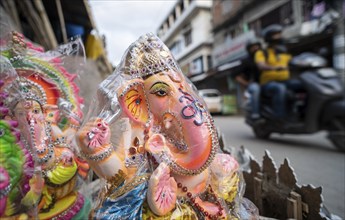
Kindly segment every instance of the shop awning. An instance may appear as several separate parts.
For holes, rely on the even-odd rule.
[[[197,75],[190,78],[190,79],[192,82],[196,82],[201,81],[205,79],[210,75],[206,73],[202,73],[202,74]]]
[[[217,67],[217,71],[221,72],[224,71],[228,70],[241,65],[241,61],[239,60],[235,60],[237,61],[234,61],[221,65]]]

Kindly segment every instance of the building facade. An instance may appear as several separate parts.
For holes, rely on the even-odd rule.
[[[211,59],[213,38],[212,34],[211,15],[212,0],[178,0],[175,5],[160,26],[157,32],[158,35],[169,48],[180,65],[185,75],[193,80],[202,77],[212,66]]]
[[[284,28],[283,35],[287,42],[288,49],[293,56],[303,52],[310,52],[321,53],[328,61],[328,65],[337,69],[340,73],[344,73],[344,12],[345,4],[343,0],[312,0],[308,1],[292,0],[264,0],[260,1],[250,0],[214,0],[212,8],[212,21],[214,41],[212,57],[214,66],[213,67],[215,73],[212,77],[228,82],[228,87],[230,92],[236,91],[238,99],[238,105],[241,105],[242,93],[231,77],[231,74],[236,71],[240,59],[246,56],[245,46],[248,39],[255,37],[260,38],[262,30],[266,27],[272,24],[281,24]]]
[[[242,42],[253,35],[248,32],[254,32],[256,37],[261,37],[261,31],[266,27],[272,24],[281,24],[284,28],[283,34],[287,41],[288,48],[293,55],[306,51],[318,53],[320,49],[323,49],[330,66],[332,66],[339,70],[344,70],[344,65],[338,61],[344,56],[344,23],[344,0],[313,0],[309,1],[289,0],[265,0],[261,1],[247,0],[215,0],[212,7],[213,21],[214,45],[214,52],[213,57],[215,66],[228,62],[239,57],[245,53]],[[236,45],[233,44],[237,44],[237,50],[227,51]],[[232,43],[227,42],[232,41]]]

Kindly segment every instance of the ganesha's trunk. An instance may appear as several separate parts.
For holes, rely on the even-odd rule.
[[[187,146],[187,150],[178,152],[172,152],[175,159],[175,163],[188,170],[200,171],[192,174],[201,173],[212,160],[215,150],[212,145],[212,139],[213,139],[211,131],[210,126],[212,126],[210,122],[208,117],[201,125],[196,125],[193,119],[186,119],[183,124],[182,129],[184,140]]]

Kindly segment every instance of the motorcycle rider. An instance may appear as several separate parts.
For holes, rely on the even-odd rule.
[[[286,99],[287,89],[297,90],[302,87],[299,81],[290,79],[290,74],[288,68],[288,64],[291,59],[291,55],[287,51],[283,41],[282,32],[283,29],[281,25],[274,24],[267,27],[263,31],[263,35],[264,39],[267,44],[267,48],[264,50],[260,50],[255,53],[255,61],[260,71],[260,82],[263,95],[267,96],[272,97],[272,105],[274,112],[274,117],[278,119],[284,118],[286,115]]]
[[[241,60],[241,65],[240,70],[236,72],[233,76],[234,79],[249,92],[250,96],[250,104],[252,109],[251,118],[252,120],[256,120],[260,118],[260,111],[259,106],[260,94],[259,75],[260,73],[254,59],[254,56],[257,51],[262,49],[261,43],[258,39],[254,38],[249,40],[246,45],[247,57]]]

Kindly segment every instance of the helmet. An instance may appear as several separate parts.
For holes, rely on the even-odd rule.
[[[272,37],[274,34],[282,32],[283,28],[282,26],[277,24],[272,24],[274,25],[270,25],[263,29],[262,34],[263,37],[266,42],[272,42]]]
[[[251,47],[255,45],[259,45],[257,46],[261,47],[261,43],[260,40],[256,39],[258,38],[254,38],[249,40],[246,42],[246,49],[249,53],[250,46]]]

